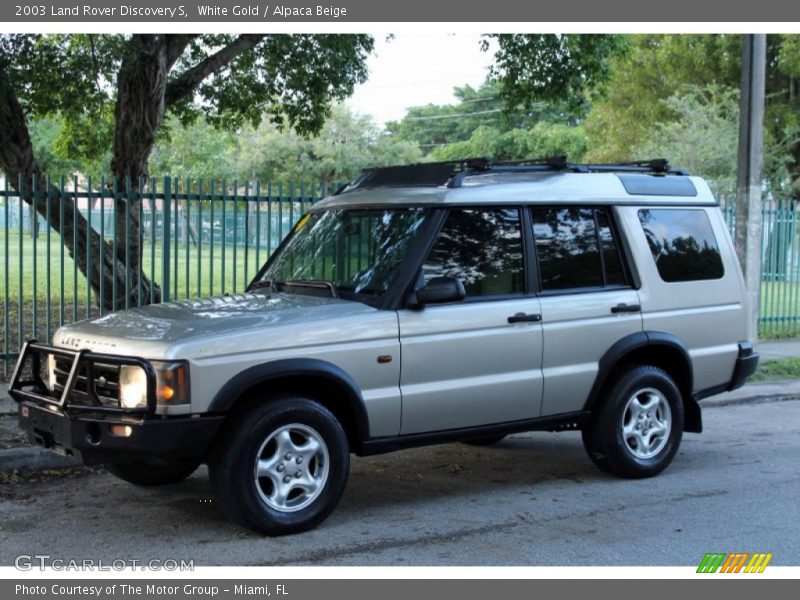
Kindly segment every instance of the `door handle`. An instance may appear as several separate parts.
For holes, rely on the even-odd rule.
[[[641,312],[641,304],[630,304],[620,303],[615,306],[611,307],[611,313],[628,313]]]
[[[540,322],[542,318],[541,314],[528,314],[520,312],[508,317],[507,321],[511,324],[515,323],[524,322]]]

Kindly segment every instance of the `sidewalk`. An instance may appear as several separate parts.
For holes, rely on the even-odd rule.
[[[756,351],[760,353],[762,360],[767,359],[775,359],[793,357],[800,357],[800,339],[796,338],[790,339],[760,342],[757,346]]]

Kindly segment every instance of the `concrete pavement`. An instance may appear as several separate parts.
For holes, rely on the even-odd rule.
[[[53,559],[138,560],[192,559],[199,565],[697,565],[707,552],[773,552],[772,565],[800,565],[800,480],[796,465],[800,450],[800,400],[786,400],[711,406],[704,412],[705,430],[703,434],[686,434],[673,464],[658,477],[640,480],[619,480],[596,469],[584,452],[578,432],[517,434],[492,447],[477,448],[461,444],[448,444],[353,460],[345,496],[330,518],[314,531],[283,538],[263,538],[230,524],[212,497],[204,467],[182,484],[147,489],[137,488],[98,471],[72,477],[43,477],[37,482],[25,481],[0,487],[0,565],[10,565],[17,555],[49,554]]]
[[[761,355],[762,359],[775,359],[793,357],[800,357],[800,338],[790,338],[792,339],[774,340],[759,342],[757,346],[757,350]]]

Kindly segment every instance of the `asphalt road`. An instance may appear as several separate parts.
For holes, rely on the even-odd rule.
[[[79,476],[0,485],[0,565],[10,565],[18,554],[47,554],[60,559],[194,559],[196,565],[697,565],[706,552],[774,552],[773,565],[800,565],[800,400],[793,399],[711,406],[704,409],[705,434],[687,434],[672,467],[657,478],[634,481],[617,480],[600,472],[588,461],[577,433],[541,433],[513,435],[493,448],[475,448],[459,444],[425,448],[354,461],[348,488],[337,510],[320,528],[308,533],[276,539],[264,538],[230,525],[210,498],[205,467],[183,484],[148,490],[135,488],[101,471]]]

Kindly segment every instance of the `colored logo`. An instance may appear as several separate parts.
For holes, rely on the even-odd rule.
[[[773,556],[773,553],[707,553],[700,563],[697,569],[696,573],[763,573]]]

